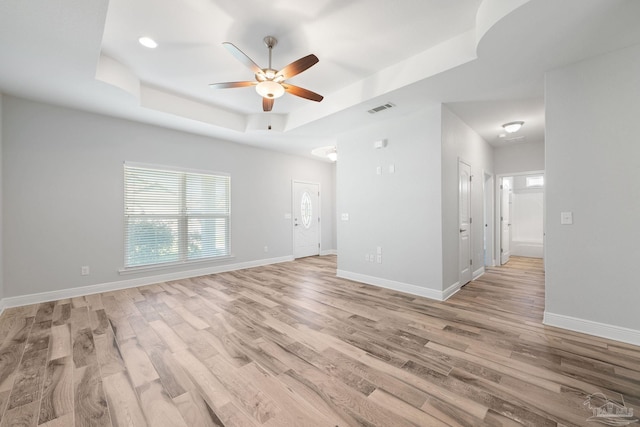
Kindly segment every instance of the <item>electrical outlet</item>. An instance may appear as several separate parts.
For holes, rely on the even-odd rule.
[[[81,269],[81,274],[82,276],[86,276],[90,274],[90,267],[88,266],[82,266]]]
[[[381,254],[378,254],[376,257],[376,262],[379,264],[383,263],[382,262],[382,258]]]

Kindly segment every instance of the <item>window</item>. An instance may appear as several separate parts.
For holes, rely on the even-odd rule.
[[[311,225],[312,209],[311,197],[308,191],[304,191],[302,195],[301,202],[301,217],[303,225],[306,229],[309,229]]]
[[[544,176],[527,176],[526,179],[526,186],[527,188],[536,187],[543,187],[544,185]]]
[[[230,176],[223,174],[198,173],[175,170],[169,170],[159,167],[124,164],[125,268],[194,261],[230,255]]]

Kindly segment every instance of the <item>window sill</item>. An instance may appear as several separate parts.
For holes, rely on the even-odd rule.
[[[204,265],[221,262],[233,259],[235,259],[235,255],[229,255],[220,257],[210,258],[199,260],[178,262],[161,264],[126,268],[122,268],[118,270],[119,275],[125,275],[151,271],[158,271],[172,269],[185,266],[193,266]]]

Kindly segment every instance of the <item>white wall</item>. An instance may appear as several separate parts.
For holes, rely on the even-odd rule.
[[[4,272],[5,298],[98,284],[103,284],[180,271],[290,257],[292,253],[292,225],[283,215],[291,211],[292,179],[320,182],[322,191],[322,250],[334,250],[333,166],[327,163],[104,116],[24,100],[4,95],[3,112],[3,161],[2,180],[4,184]],[[140,162],[230,173],[232,182],[232,252],[236,258],[223,262],[191,265],[171,270],[122,275],[117,272],[123,265],[123,161]],[[80,268],[83,264],[91,267],[90,276],[80,276]],[[264,245],[269,247],[269,253],[262,252]]]
[[[441,114],[439,106],[434,106],[399,119],[387,120],[363,129],[354,130],[338,137],[337,187],[338,275],[435,298],[442,298],[441,211],[440,204]],[[382,263],[365,261],[365,254],[375,254],[378,246],[382,247]],[[387,146],[380,149],[373,148],[376,140],[387,140]],[[349,215],[349,221],[340,220],[342,212]],[[395,165],[395,173],[389,173],[389,167]],[[380,120],[384,120],[384,113],[380,113]],[[379,165],[381,174],[375,172]]]
[[[3,261],[3,246],[2,242],[4,217],[3,210],[3,187],[4,183],[3,176],[3,158],[2,154],[3,150],[3,116],[2,112],[3,100],[3,96],[0,92],[0,313],[1,313],[4,305],[2,301],[4,294],[4,283],[3,278],[4,274]]]
[[[494,171],[496,175],[513,174],[531,171],[541,171],[545,169],[545,145],[543,140],[536,142],[530,142],[495,148],[494,147],[493,153]]]
[[[546,322],[600,335],[609,335],[640,344],[640,317],[638,310],[640,291],[637,268],[640,257],[640,244],[635,240],[640,234],[640,145],[636,126],[640,112],[640,44],[632,47],[594,58],[549,72],[546,77],[546,174],[547,178],[546,271]],[[573,212],[573,225],[560,225],[560,212]]]
[[[458,212],[458,159],[462,160],[471,165],[471,171],[473,178],[471,189],[471,214],[473,219],[471,236],[472,240],[472,256],[473,264],[472,268],[475,272],[482,271],[484,264],[484,247],[483,243],[484,227],[484,212],[483,172],[493,174],[493,154],[492,147],[458,117],[443,105],[442,110],[442,219],[443,277],[445,289],[458,283],[459,277],[459,235]]]

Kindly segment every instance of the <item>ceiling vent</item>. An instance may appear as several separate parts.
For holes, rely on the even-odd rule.
[[[395,107],[395,104],[388,102],[390,103],[387,103],[371,109],[367,111],[371,114],[374,114],[391,108]]]
[[[501,140],[508,143],[516,144],[517,143],[522,143],[526,142],[526,137],[524,136],[519,136],[517,137],[505,138]]]

